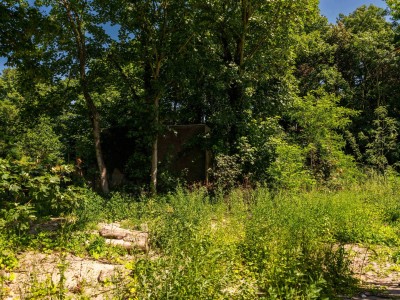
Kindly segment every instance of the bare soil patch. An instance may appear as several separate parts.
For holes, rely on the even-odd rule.
[[[392,258],[393,249],[389,248],[390,247],[378,246],[369,247],[358,245],[345,245],[352,263],[351,267],[355,277],[360,280],[361,286],[361,292],[356,296],[350,299],[369,299],[373,300],[386,299],[400,299],[400,265],[394,262]]]
[[[8,290],[8,294],[5,299],[24,299],[30,297],[36,297],[36,299],[53,299],[56,293],[61,291],[73,299],[80,298],[85,295],[89,299],[107,299],[117,292],[123,281],[129,271],[121,264],[115,264],[79,257],[69,254],[55,253],[47,254],[32,252],[25,252],[19,256],[19,268],[11,272],[13,279],[7,282],[6,290]]]
[[[50,299],[59,298],[61,294],[73,299],[110,299],[119,292],[128,277],[129,270],[121,263],[111,263],[107,261],[97,260],[86,257],[79,257],[69,253],[59,253],[55,252],[46,254],[30,251],[18,255],[19,267],[12,271],[6,273],[3,269],[1,276],[6,279],[3,284],[0,296],[7,300],[16,299]],[[142,231],[122,229],[119,223],[106,224],[100,222],[98,232],[93,232],[104,237],[106,244],[122,247],[128,250],[141,250],[148,253],[148,233]],[[31,234],[43,231],[56,232],[60,225],[60,219],[55,219],[51,221],[32,227]],[[127,262],[136,259],[131,255],[120,257],[120,262]]]

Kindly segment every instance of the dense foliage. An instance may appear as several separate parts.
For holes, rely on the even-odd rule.
[[[103,219],[149,224],[153,246],[159,257],[142,259],[134,263],[123,296],[141,299],[216,299],[220,298],[321,299],[352,289],[352,281],[344,244],[351,242],[371,242],[399,246],[399,199],[395,192],[399,188],[400,150],[398,133],[400,117],[400,10],[397,0],[387,0],[388,10],[372,6],[363,6],[346,16],[341,14],[334,25],[319,13],[317,0],[240,1],[170,0],[6,0],[0,2],[0,56],[7,58],[7,66],[0,75],[0,268],[8,271],[17,265],[14,250],[26,247],[80,251],[96,258],[109,255],[103,240],[83,234],[75,239],[68,232],[57,238],[25,236],[35,222],[52,217],[68,218],[73,232]],[[159,158],[159,139],[169,125],[185,125],[206,124],[211,131],[203,137],[202,146],[212,153],[211,181],[198,189],[186,184],[185,173],[177,178],[162,167]],[[117,164],[124,177],[116,187],[110,180]],[[114,150],[124,148],[123,160]]]
[[[398,176],[376,177],[362,184],[356,184],[342,192],[318,191],[273,194],[266,188],[232,190],[228,195],[221,193],[210,195],[205,188],[190,192],[179,188],[173,193],[155,198],[143,198],[139,202],[125,194],[114,193],[106,200],[90,192],[83,194],[82,204],[75,212],[75,223],[65,223],[58,233],[47,232],[19,237],[17,232],[0,235],[0,268],[9,271],[18,266],[17,252],[27,247],[45,251],[68,252],[117,263],[126,258],[126,250],[107,245],[101,237],[83,228],[100,221],[120,221],[126,228],[136,228],[144,223],[151,234],[150,253],[131,255],[125,265],[129,271],[123,280],[110,280],[109,285],[116,293],[114,299],[256,299],[336,299],[336,295],[351,295],[357,291],[357,279],[353,277],[354,265],[351,269],[351,243],[360,243],[371,249],[384,246],[394,249],[384,256],[390,262],[398,261],[400,242],[400,200],[398,192],[400,182]],[[77,299],[85,298],[84,290],[69,291],[59,285],[44,282],[40,285],[32,282],[26,294],[29,299],[52,299],[72,296]],[[7,295],[7,278],[0,277],[0,295]]]
[[[10,69],[4,70],[0,83],[1,145],[0,152],[5,159],[19,159],[24,156],[55,165],[55,157],[71,163],[78,158],[82,163],[81,172],[87,180],[107,193],[113,159],[109,149],[125,138],[134,140],[129,157],[124,162],[123,171],[131,185],[130,190],[156,189],[159,179],[161,188],[171,186],[171,178],[158,168],[158,137],[167,125],[204,123],[211,128],[206,145],[213,152],[216,179],[222,174],[231,176],[223,185],[267,183],[273,187],[303,187],[318,184],[341,186],[353,181],[365,167],[375,168],[383,173],[390,167],[397,168],[399,155],[398,138],[398,108],[399,81],[398,26],[388,18],[386,10],[372,6],[362,6],[348,16],[341,15],[334,26],[319,14],[318,1],[213,1],[138,1],[130,3],[118,0],[21,1],[6,1],[1,4],[2,18],[1,55],[7,57]],[[388,0],[393,19],[398,18],[397,4]]]

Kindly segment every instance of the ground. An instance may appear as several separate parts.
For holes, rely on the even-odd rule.
[[[53,252],[49,253],[41,253],[29,251],[18,254],[19,265],[16,269],[8,272],[2,271],[1,277],[6,278],[3,285],[3,299],[9,300],[16,299],[64,299],[65,295],[69,299],[110,299],[115,295],[120,295],[123,287],[129,281],[129,262],[135,261],[142,255],[154,255],[151,251],[146,254],[123,255],[113,262],[105,260],[77,256],[70,253]],[[400,265],[395,258],[400,253],[397,248],[385,246],[371,246],[356,244],[347,244],[345,248],[350,259],[353,275],[359,282],[360,289],[354,296],[339,296],[339,298],[349,300],[368,299],[366,300],[400,299]],[[63,297],[59,297],[62,293]]]
[[[32,252],[26,252],[19,255],[19,268],[11,273],[14,277],[9,282],[8,286],[9,294],[5,299],[24,299],[28,297],[34,295],[35,299],[40,299],[52,294],[59,289],[64,290],[66,294],[74,298],[78,298],[84,295],[92,299],[106,299],[116,292],[118,284],[122,282],[122,278],[128,271],[123,264],[114,264],[87,258],[78,257],[71,254],[53,253],[47,254]]]
[[[352,262],[352,268],[354,275],[360,282],[361,292],[356,296],[350,299],[372,299],[400,299],[400,265],[393,260],[393,248],[382,246],[366,246],[353,244],[346,246],[346,249]]]

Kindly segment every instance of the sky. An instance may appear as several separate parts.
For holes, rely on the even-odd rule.
[[[320,0],[320,9],[322,14],[328,18],[331,23],[335,23],[337,18],[340,13],[342,13],[346,15],[354,11],[358,7],[362,5],[368,5],[373,4],[385,8],[386,4],[384,0]],[[6,61],[5,57],[0,57],[0,73],[4,69],[4,65]]]
[[[340,13],[347,15],[352,12],[357,8],[363,5],[368,5],[372,4],[379,7],[386,8],[386,4],[384,0],[320,0],[320,6],[321,14],[327,17],[331,23],[336,23],[336,19]]]

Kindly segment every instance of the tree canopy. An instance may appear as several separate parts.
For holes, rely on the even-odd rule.
[[[319,13],[318,1],[260,1],[148,0],[136,1],[114,0],[49,0],[25,1],[3,1],[0,5],[0,55],[9,59],[0,79],[0,156],[8,160],[25,158],[48,167],[63,163],[75,164],[85,181],[107,193],[114,161],[120,159],[111,149],[128,146],[121,171],[126,178],[125,184],[136,191],[144,188],[154,192],[166,182],[178,182],[177,175],[165,173],[158,154],[162,136],[170,125],[206,124],[211,130],[204,138],[204,148],[212,152],[214,180],[226,176],[236,183],[264,183],[272,186],[297,187],[324,184],[338,186],[354,180],[369,168],[382,172],[399,168],[400,149],[398,139],[400,70],[399,53],[398,1],[387,0],[392,20],[388,18],[388,11],[374,6],[362,6],[347,16],[341,15],[334,25]],[[119,34],[108,32],[110,27]]]

